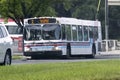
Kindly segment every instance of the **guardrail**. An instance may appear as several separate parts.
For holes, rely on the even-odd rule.
[[[117,41],[119,40],[102,40],[102,51],[109,51],[116,50],[120,50],[120,42]]]

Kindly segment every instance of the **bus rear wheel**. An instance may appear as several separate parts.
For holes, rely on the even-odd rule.
[[[71,56],[71,46],[69,42],[67,45],[67,49],[66,53],[67,51],[66,57],[69,59]]]
[[[92,54],[88,57],[92,58],[95,58],[96,50],[95,45],[93,45],[92,50]]]
[[[95,58],[96,50],[95,46],[93,44],[92,50],[92,54],[91,55],[87,55],[86,58]]]
[[[94,47],[92,50],[92,55],[89,57],[94,58],[96,53],[96,49]]]

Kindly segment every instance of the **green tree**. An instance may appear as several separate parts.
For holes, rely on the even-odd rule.
[[[54,16],[56,15],[55,11],[51,6],[51,4],[56,0],[0,0],[0,15],[1,13],[2,17],[9,18],[13,19],[18,25],[19,26],[22,28],[23,28],[23,22],[24,18],[36,17],[45,16],[51,16],[55,15]]]
[[[60,0],[64,2],[55,3],[54,6],[55,9],[57,13],[57,16],[69,17],[73,17],[81,19],[86,19],[95,20],[96,18],[100,19],[99,15],[100,16],[101,15],[103,15],[104,8],[103,10],[104,6],[104,0],[101,0],[100,9],[100,11],[98,11],[98,16],[97,14],[97,9],[99,1],[100,0]],[[103,14],[100,14],[101,13]]]
[[[70,11],[73,4],[72,1],[74,0],[56,0],[53,5],[52,5],[55,10],[57,14],[55,14],[59,17],[72,17],[71,14],[71,12]]]
[[[72,16],[75,17],[83,19],[86,19],[95,20],[97,13],[97,8],[99,0],[76,0],[72,2],[74,4],[71,10],[72,13],[73,11]]]
[[[112,39],[116,39],[120,40],[120,13],[119,15],[120,11],[120,6],[109,6],[109,38]]]

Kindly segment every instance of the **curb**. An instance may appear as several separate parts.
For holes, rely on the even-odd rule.
[[[120,50],[116,50],[112,51],[100,52],[99,55],[111,55],[113,56],[116,55],[114,56],[119,55],[120,57]]]

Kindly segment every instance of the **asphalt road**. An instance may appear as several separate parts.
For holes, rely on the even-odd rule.
[[[89,59],[77,57],[74,57],[70,59],[68,59],[56,58],[58,59],[52,58],[47,59],[49,58],[43,58],[35,60],[36,59],[29,59],[25,58],[14,60],[12,61],[12,65],[16,65],[27,64],[34,64],[47,63],[52,63],[65,62],[74,62],[87,61],[92,61],[105,60],[118,59],[120,60],[120,54],[100,54],[96,55],[97,56],[93,59]]]

